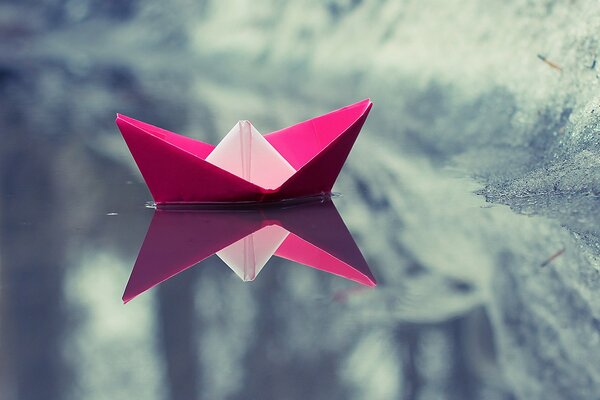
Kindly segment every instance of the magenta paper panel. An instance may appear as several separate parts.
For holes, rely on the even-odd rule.
[[[215,146],[201,141],[178,134],[126,116],[121,114],[117,114],[117,124],[119,124],[119,120],[127,123],[143,131],[161,139],[168,143],[172,144],[179,148],[204,159],[211,153]],[[122,125],[118,125],[121,129]]]
[[[375,286],[376,284],[372,277],[367,276],[358,269],[334,257],[329,253],[294,234],[290,234],[281,245],[275,254],[280,257],[335,275],[348,279],[367,286]]]
[[[330,193],[332,188],[367,117],[371,106],[369,106],[363,115],[346,130],[310,161],[301,168],[301,169],[279,188],[279,195],[283,198],[290,198],[302,196],[306,194]]]
[[[301,252],[310,251],[314,256],[314,251],[297,240],[288,238],[275,254],[280,257],[292,259],[306,265],[358,281],[349,276],[356,273],[365,278],[358,283],[370,285],[375,285],[375,279],[370,270],[367,263],[334,205],[331,200],[324,203],[311,203],[298,208],[295,212],[293,218],[289,218],[282,214],[279,218],[281,226],[315,247],[324,250],[332,257],[346,266],[337,265],[341,268],[336,272],[322,268],[327,266],[314,261],[300,261],[305,256]],[[294,247],[285,243],[289,240],[295,242]],[[280,213],[276,209],[274,213]]]
[[[372,103],[367,99],[360,102],[329,113],[280,130],[266,135],[266,139],[297,171],[301,168],[323,150],[334,140],[341,135],[353,125],[362,115],[368,113]]]
[[[232,202],[241,199],[259,201],[261,196],[260,188],[189,153],[123,120],[117,119],[118,123],[124,138],[149,188],[154,200],[158,203],[180,203],[201,201],[208,202]]]
[[[263,221],[260,214],[210,211],[201,212],[189,211],[176,211],[156,210],[139,253],[123,296],[123,300],[127,302],[141,293],[198,263],[211,255],[251,233],[261,228]]]

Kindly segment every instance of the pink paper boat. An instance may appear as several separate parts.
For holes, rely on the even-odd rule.
[[[332,202],[328,200],[323,203],[319,202],[304,203],[288,208],[271,208],[236,210],[215,209],[174,211],[157,209],[152,220],[123,295],[123,301],[127,302],[149,289],[216,253],[242,280],[253,281],[272,255],[276,256],[343,277],[369,287],[376,286],[375,280],[365,260]]]
[[[147,184],[156,204],[243,202],[258,202],[275,201],[330,193],[334,183],[372,107],[371,101],[367,99],[338,110],[263,136],[247,121],[239,121],[217,147],[118,114],[116,122]]]

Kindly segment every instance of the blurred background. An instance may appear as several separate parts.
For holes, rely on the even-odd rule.
[[[267,1],[1,0],[0,13],[0,399],[597,399],[600,392],[600,229],[600,59],[600,4],[591,0],[430,1],[386,0]],[[375,289],[359,289],[351,282],[285,261],[272,260],[254,282],[242,282],[214,256],[124,305],[121,296],[154,211],[144,206],[151,197],[115,125],[116,112],[177,132],[215,143],[240,119],[251,119],[260,132],[267,133],[370,96],[375,105],[337,183],[335,203],[379,282]]]

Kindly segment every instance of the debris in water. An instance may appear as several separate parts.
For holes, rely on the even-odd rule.
[[[545,261],[541,264],[541,267],[545,267],[546,266],[556,259],[556,258],[560,256],[565,252],[565,248],[563,248],[551,256]]]
[[[552,68],[558,70],[558,71],[562,71],[562,69],[560,66],[553,62],[549,60],[544,56],[540,54],[538,54],[537,57],[542,61]]]

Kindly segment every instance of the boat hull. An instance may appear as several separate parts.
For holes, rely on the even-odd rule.
[[[151,193],[157,206],[173,204],[238,203],[264,203],[329,194],[356,140],[372,106],[369,99],[360,102],[264,136],[274,148],[296,168],[296,172],[277,189],[265,189],[228,172],[206,161],[214,146],[118,114],[116,122]]]

